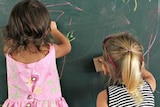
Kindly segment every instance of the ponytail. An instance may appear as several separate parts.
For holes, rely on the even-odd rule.
[[[122,73],[122,77],[123,83],[124,83],[126,87],[128,92],[133,99],[134,99],[136,104],[139,105],[141,102],[142,104],[143,99],[142,94],[141,94],[139,89],[137,87],[142,83],[142,79],[141,75],[140,66],[141,65],[139,59],[140,58],[131,51],[127,53],[126,54],[122,62],[122,69],[121,67],[122,71],[121,69]]]

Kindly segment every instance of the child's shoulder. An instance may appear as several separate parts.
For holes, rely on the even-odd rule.
[[[97,107],[108,107],[108,102],[107,104],[108,100],[107,91],[106,89],[104,90],[102,90],[102,91],[98,93],[97,100],[96,105],[97,103]]]
[[[54,57],[55,56],[55,52],[54,45],[52,44],[47,45],[49,46],[44,46],[40,48],[40,51],[36,52],[25,51],[17,52],[12,52],[7,54],[6,56],[15,61],[18,62],[26,64],[32,64],[30,63],[38,62],[42,60],[52,56]]]

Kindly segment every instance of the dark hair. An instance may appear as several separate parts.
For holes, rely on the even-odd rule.
[[[11,12],[9,19],[8,24],[3,30],[4,44],[7,48],[6,51],[4,48],[4,52],[7,52],[9,48],[12,52],[13,51],[20,48],[26,49],[28,45],[28,44],[32,43],[33,44],[37,47],[38,50],[40,50],[40,46],[48,44],[49,40],[48,36],[47,35],[50,30],[50,22],[51,22],[49,13],[47,9],[43,4],[36,0],[23,0],[15,5]]]

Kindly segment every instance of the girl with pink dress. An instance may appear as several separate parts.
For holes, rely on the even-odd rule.
[[[8,99],[4,102],[3,107],[69,107],[65,100],[62,96],[60,85],[58,71],[57,73],[56,58],[58,58],[67,55],[71,50],[71,46],[69,40],[65,38],[65,36],[58,30],[55,22],[50,20],[49,12],[43,4],[38,1],[34,0],[23,0],[15,5],[11,12],[9,19],[8,25],[3,29],[4,45],[4,51],[6,58],[7,73],[8,85]],[[52,43],[50,39],[52,36],[56,43]]]

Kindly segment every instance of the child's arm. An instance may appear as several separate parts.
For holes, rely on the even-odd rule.
[[[56,58],[58,58],[64,56],[70,52],[71,50],[71,46],[69,41],[57,28],[57,26],[55,22],[53,21],[51,21],[51,27],[50,25],[51,29],[51,34],[56,42],[57,43],[53,46],[55,46],[56,54]]]
[[[156,81],[154,77],[150,72],[146,70],[144,66],[142,64],[142,68],[141,71],[143,79],[147,81],[150,85],[152,89],[153,93],[155,91],[156,87]]]

